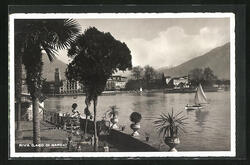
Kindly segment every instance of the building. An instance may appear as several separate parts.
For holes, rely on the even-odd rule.
[[[61,78],[60,69],[58,68],[55,69],[54,77],[54,81],[49,81],[45,82],[45,83],[43,87],[43,92],[47,94],[67,94],[78,93],[82,93],[83,91],[83,85],[81,84],[77,81],[71,81],[64,79],[62,80]]]
[[[115,76],[111,76],[107,81],[106,85],[106,89],[104,90],[118,90],[125,89],[126,84],[127,80],[127,78],[122,76],[116,75]]]
[[[81,84],[77,81],[61,80],[61,84],[63,85],[60,86],[59,93],[62,94],[77,93],[82,93],[83,91],[83,85]]]
[[[106,87],[105,90],[115,90],[115,81],[111,78],[109,78],[106,83]]]
[[[165,77],[166,85],[169,85],[167,84],[171,81],[171,77],[169,76],[167,76]]]
[[[178,89],[179,88],[189,88],[189,83],[188,76],[183,76],[185,77],[177,77],[173,78],[173,82],[174,88]]]
[[[172,77],[166,77],[166,84],[168,88],[180,89],[181,88],[189,88],[190,86],[190,85],[189,81],[188,76],[185,76],[181,77],[176,77],[170,78]]]
[[[59,68],[55,68],[54,79],[54,93],[60,93],[60,89],[62,85],[61,76]]]
[[[54,81],[48,81],[45,83],[43,91],[47,94],[66,94],[83,93],[84,91],[84,86],[80,83],[77,81],[62,80],[61,77],[59,68],[56,68],[55,70],[54,77]],[[119,75],[113,75],[115,76],[111,76],[107,81],[105,90],[118,90],[125,89],[127,78]]]

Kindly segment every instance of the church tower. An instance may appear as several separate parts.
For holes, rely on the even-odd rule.
[[[55,82],[55,93],[58,94],[60,90],[59,91],[61,84],[61,79],[60,72],[59,68],[56,68],[55,71],[55,76],[54,74]]]

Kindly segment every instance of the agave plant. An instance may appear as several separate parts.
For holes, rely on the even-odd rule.
[[[117,122],[118,124],[118,110],[117,112],[118,107],[115,105],[111,106],[110,105],[110,109],[106,111],[103,117],[103,120],[107,120],[107,118],[109,118],[111,123],[112,123],[111,128],[117,129],[118,127]]]
[[[172,137],[170,138],[178,137],[183,131],[184,133],[184,129],[183,126],[187,123],[184,123],[184,120],[188,119],[182,115],[182,111],[176,114],[175,115],[172,108],[172,113],[166,113],[168,114],[162,113],[158,119],[157,120],[153,122],[158,130],[159,134],[159,136],[163,135],[163,137]]]
[[[117,112],[118,107],[115,105],[111,106],[110,105],[110,109],[107,111],[107,115],[111,118],[113,118],[113,117],[118,115],[118,110]]]

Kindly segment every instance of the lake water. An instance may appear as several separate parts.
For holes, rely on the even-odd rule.
[[[180,137],[180,143],[176,148],[180,151],[230,151],[230,91],[222,91],[220,92],[207,92],[206,94],[209,103],[203,110],[188,111],[184,109],[185,105],[193,103],[194,93],[182,93],[168,94],[160,92],[156,93],[145,93],[141,94],[127,93],[108,96],[101,96],[98,98],[97,113],[97,118],[101,119],[104,114],[109,108],[109,106],[116,105],[119,109],[119,124],[126,125],[125,131],[128,133],[132,133],[130,126],[131,122],[129,119],[130,114],[135,111],[142,114],[141,128],[139,131],[141,136],[145,136],[145,132],[150,133],[150,139],[155,147],[160,148],[167,151],[168,147],[163,143],[163,138],[158,136],[158,133],[153,123],[156,117],[163,113],[171,112],[172,108],[173,108],[175,114],[183,110],[183,115],[188,118],[184,121],[187,123],[184,128],[185,132]],[[78,104],[78,111],[82,113],[85,106],[84,102],[85,96],[79,96],[75,99],[71,96],[64,96],[62,97],[51,97],[45,101],[45,108],[52,111],[63,112],[67,112],[71,113],[71,106],[74,102]],[[91,105],[90,110],[93,115],[93,108]]]

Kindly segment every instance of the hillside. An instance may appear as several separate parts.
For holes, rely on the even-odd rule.
[[[55,60],[52,62],[50,62],[46,54],[43,54],[43,58],[42,59],[44,64],[43,66],[43,70],[42,74],[43,78],[46,78],[48,82],[49,81],[54,81],[54,78],[55,68],[59,68],[60,70],[61,75],[61,79],[66,79],[65,75],[66,67],[67,69],[67,64],[57,59],[53,59]],[[127,77],[130,73],[129,71],[124,71],[126,72],[120,71],[119,71],[113,75],[119,75]]]
[[[189,71],[195,68],[201,68],[210,67],[214,72],[214,73],[218,78],[223,79],[229,79],[230,77],[230,45],[231,44],[227,43],[226,44],[220,47],[218,47],[201,56],[192,59],[175,67],[166,69],[160,69],[158,70],[162,72],[167,76],[172,76],[170,77],[177,76],[182,76],[187,75]]]
[[[65,76],[65,71],[67,67],[67,64],[57,59],[54,59],[53,62],[50,62],[46,54],[43,54],[43,58],[42,59],[44,64],[43,66],[43,70],[42,74],[43,78],[46,78],[48,82],[49,81],[54,81],[54,78],[55,68],[59,68],[60,70],[61,75],[61,79],[66,79]]]

